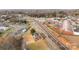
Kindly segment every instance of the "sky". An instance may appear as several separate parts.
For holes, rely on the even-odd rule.
[[[0,9],[64,9],[62,8],[67,9],[78,9],[79,2],[77,1],[79,0],[0,0]]]

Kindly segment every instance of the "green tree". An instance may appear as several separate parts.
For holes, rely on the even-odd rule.
[[[35,29],[31,29],[32,36],[36,31],[35,30]]]

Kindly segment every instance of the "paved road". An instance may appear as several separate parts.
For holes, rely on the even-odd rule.
[[[63,50],[68,50],[70,48],[66,47],[63,43],[57,39],[57,37],[53,33],[51,33],[51,31],[46,26],[41,23],[39,21],[36,20],[34,20],[35,23],[37,23],[38,26],[40,26],[45,32],[48,35],[49,38],[48,40],[50,41],[49,43],[51,43],[52,46],[52,42],[54,42],[59,48]],[[51,42],[51,41],[53,41]]]

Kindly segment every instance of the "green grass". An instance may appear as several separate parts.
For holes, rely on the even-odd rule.
[[[14,29],[12,28],[7,29],[6,31],[2,32],[1,36],[2,36],[5,35],[3,36],[10,34],[8,33],[13,32]]]

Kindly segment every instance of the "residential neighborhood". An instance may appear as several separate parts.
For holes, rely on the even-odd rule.
[[[0,50],[78,50],[79,48],[79,10],[77,9],[67,9],[69,10],[65,9],[34,9],[36,10],[30,9],[10,9],[12,10],[8,9],[2,9],[4,10],[0,10]]]

